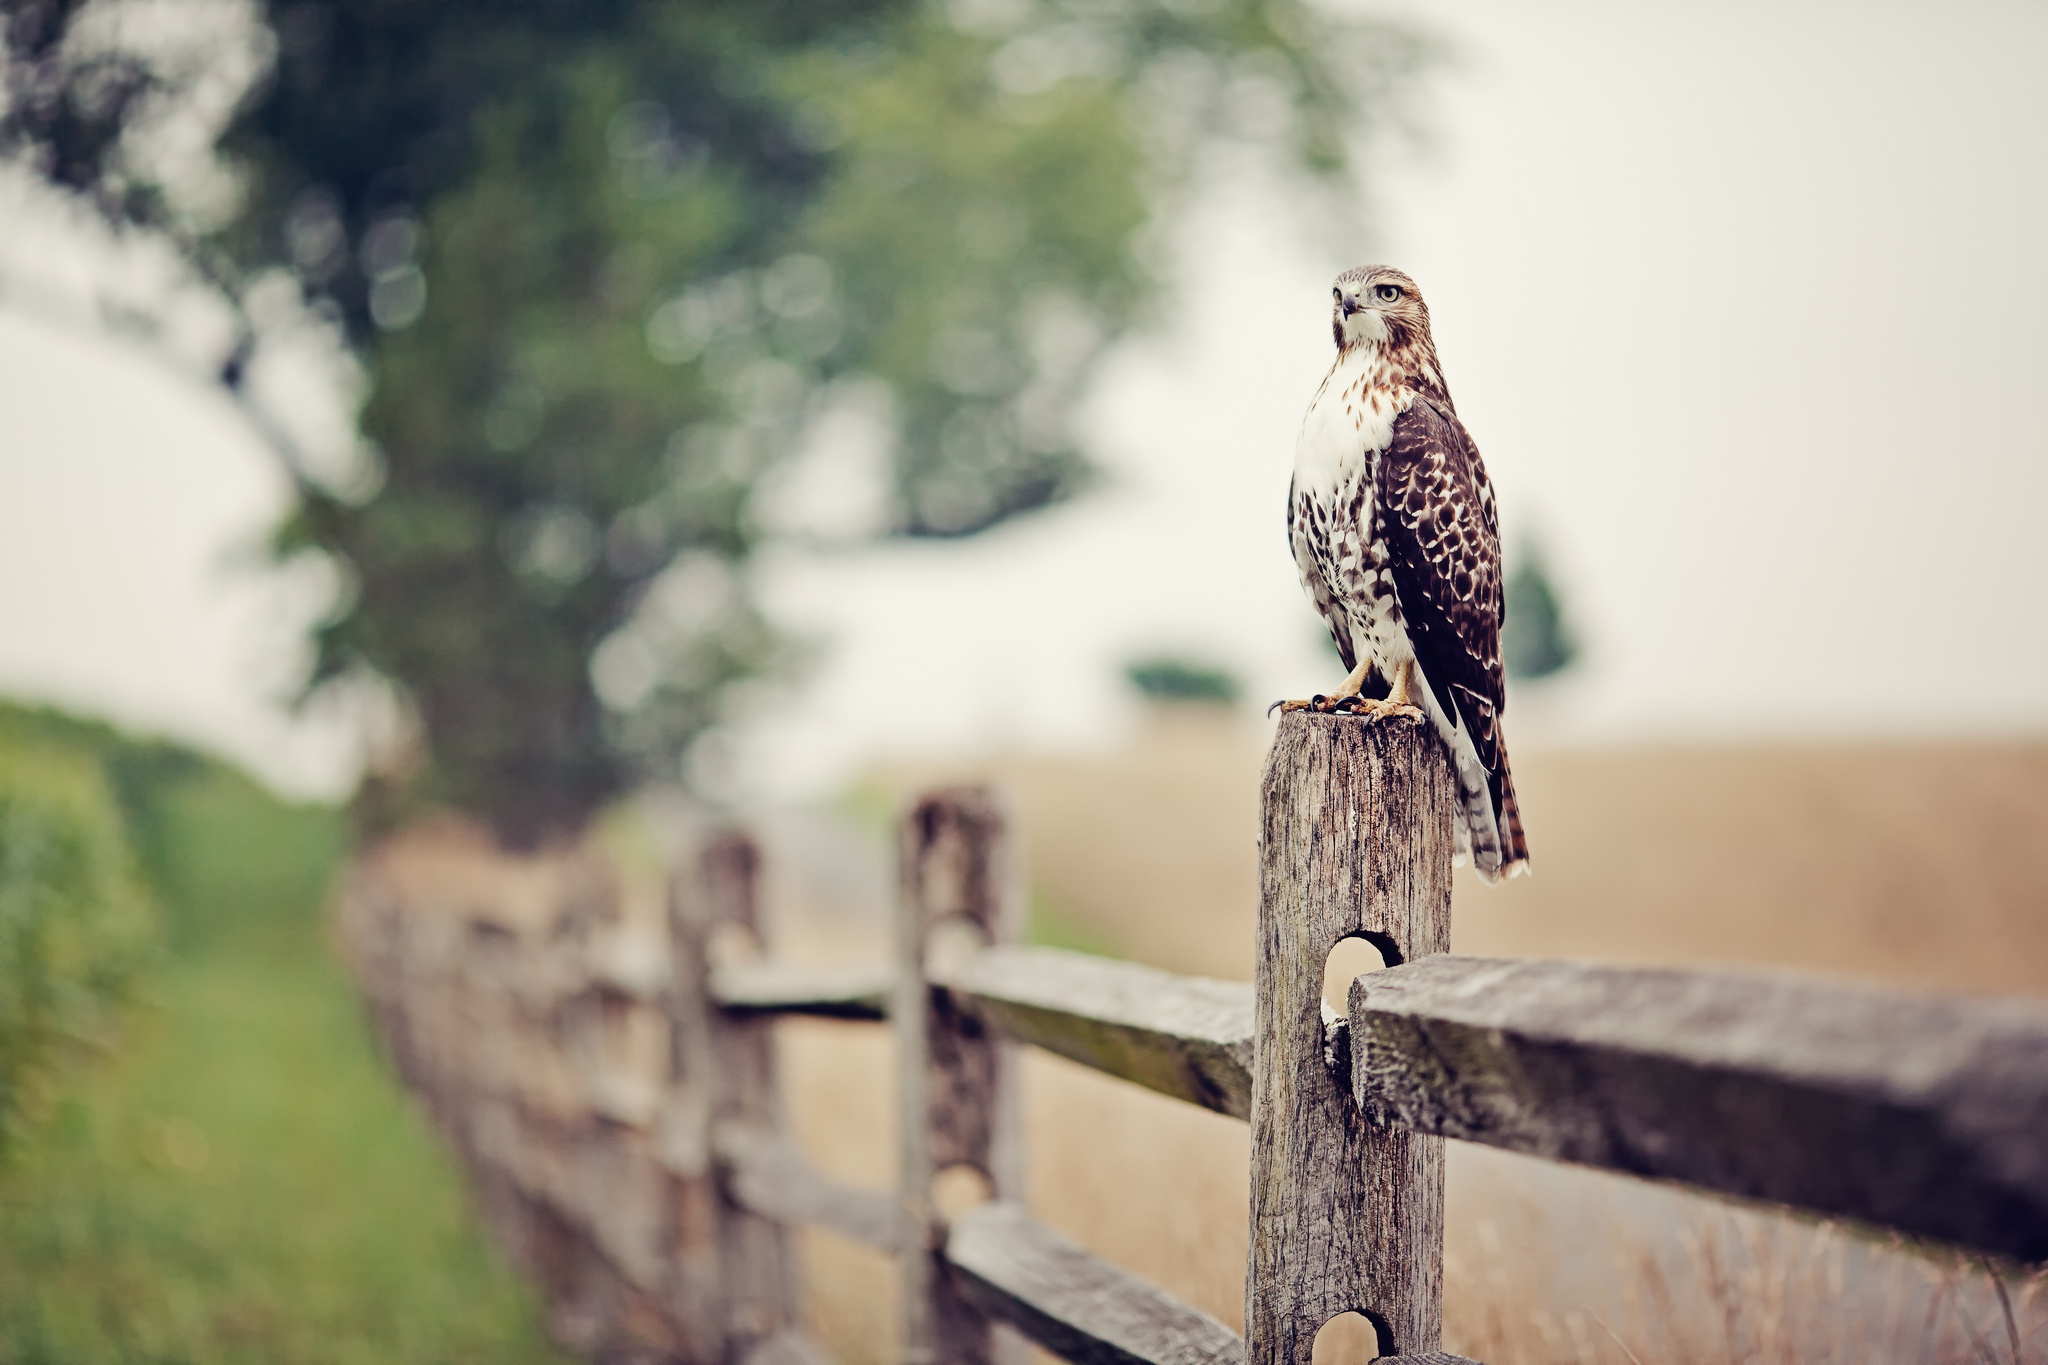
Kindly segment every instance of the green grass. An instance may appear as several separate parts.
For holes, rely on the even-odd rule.
[[[351,987],[324,947],[319,903],[344,837],[335,811],[286,807],[237,775],[215,768],[180,779],[163,805],[165,858],[160,883],[169,955],[149,981],[116,1053],[70,1075],[53,1105],[0,1167],[0,1362],[35,1362],[537,1362],[563,1359],[543,1338],[535,1301],[488,1248],[472,1219],[460,1175],[375,1054]]]

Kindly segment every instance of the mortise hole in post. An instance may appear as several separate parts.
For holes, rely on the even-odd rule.
[[[1398,964],[1401,958],[1391,939],[1384,935],[1352,935],[1340,940],[1326,957],[1323,979],[1322,994],[1325,1008],[1339,1017],[1348,1017],[1350,988],[1354,977]]]
[[[941,977],[958,970],[988,945],[987,933],[966,917],[957,913],[948,913],[935,919],[928,928],[925,940],[925,959],[928,976]]]
[[[994,1196],[992,1183],[986,1173],[972,1164],[958,1163],[941,1168],[933,1177],[930,1190],[931,1203],[941,1219],[948,1222],[968,1210],[991,1201]]]
[[[1358,1312],[1346,1312],[1333,1317],[1322,1326],[1314,1341],[1312,1359],[1315,1365],[1365,1365],[1389,1353],[1392,1348],[1384,1339],[1380,1326],[1368,1315]]]

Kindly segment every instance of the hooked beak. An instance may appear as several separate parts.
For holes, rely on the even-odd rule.
[[[1362,305],[1352,298],[1347,296],[1342,299],[1340,307],[1343,317],[1348,318],[1362,309]]]

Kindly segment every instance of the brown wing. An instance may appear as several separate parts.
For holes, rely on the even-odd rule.
[[[1398,601],[1417,660],[1438,701],[1456,724],[1461,719],[1494,783],[1496,809],[1500,808],[1501,742],[1497,718],[1506,698],[1498,638],[1504,609],[1499,531],[1492,490],[1476,447],[1453,411],[1421,396],[1395,422],[1391,447],[1382,458],[1378,480],[1382,519]]]

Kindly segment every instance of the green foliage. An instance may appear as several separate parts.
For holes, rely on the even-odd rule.
[[[92,758],[54,748],[0,744],[0,1144],[8,1141],[43,1103],[55,1067],[81,1048],[102,1041],[153,945],[151,905],[128,848],[118,807]]]
[[[1234,704],[1241,692],[1237,680],[1225,670],[1176,658],[1162,657],[1130,663],[1125,670],[1127,678],[1146,697],[1154,700],[1203,702],[1227,705]]]
[[[321,883],[341,846],[333,811],[283,806],[244,775],[180,745],[126,734],[109,725],[48,709],[0,702],[0,1143],[41,1110],[79,1055],[104,1045],[161,947],[182,951],[229,932],[245,939],[280,932],[271,914],[278,906],[317,905]]]
[[[361,358],[371,385],[360,423],[378,467],[363,479],[302,479],[301,506],[277,540],[280,554],[319,553],[341,569],[346,591],[318,633],[315,687],[369,674],[395,684],[419,722],[423,763],[400,770],[396,802],[449,802],[481,812],[518,843],[575,825],[640,771],[669,772],[741,685],[786,657],[752,602],[744,565],[765,534],[754,491],[849,391],[886,394],[894,534],[963,536],[1071,495],[1089,480],[1069,419],[1101,353],[1160,296],[1141,255],[1147,224],[1216,136],[1250,138],[1313,181],[1347,183],[1350,145],[1399,94],[1420,48],[1395,28],[1340,24],[1298,0],[1023,0],[942,7],[901,0],[530,0],[526,3],[300,0],[268,8],[276,65],[222,138],[247,187],[241,211],[211,234],[178,223],[116,135],[124,113],[68,96],[13,104],[0,149],[38,161],[57,184],[142,187],[96,200],[110,216],[169,230],[237,307],[288,277]],[[41,42],[95,6],[44,0],[7,28],[11,78],[63,93],[90,76],[111,92],[130,88]],[[256,307],[242,307],[244,331],[219,369],[237,391],[264,339]],[[155,100],[169,78],[141,54],[116,73]]]
[[[1082,485],[1088,470],[1064,427],[1073,392],[1102,338],[1127,327],[1144,284],[1130,244],[1147,217],[1132,107],[1116,82],[1071,82],[1028,94],[1005,94],[990,75],[997,46],[987,38],[920,24],[887,54],[825,55],[806,63],[801,85],[829,92],[815,103],[842,140],[839,160],[800,238],[843,279],[842,340],[828,358],[834,368],[876,375],[888,381],[898,425],[896,487],[898,528],[916,535],[961,536],[1058,499]]]
[[[47,708],[0,702],[0,754],[25,749],[95,769],[119,807],[117,817],[170,949],[192,947],[232,924],[239,933],[260,932],[270,906],[317,906],[321,881],[340,851],[340,831],[331,809],[286,805],[235,768],[174,742],[133,735],[106,723]]]
[[[68,1072],[0,1169],[0,1360],[94,1365],[136,1361],[290,1362],[561,1362],[543,1335],[535,1302],[483,1243],[453,1165],[374,1055],[355,994],[322,947],[321,898],[346,836],[339,811],[283,804],[234,772],[196,760],[201,766],[155,794],[171,852],[162,897],[179,931],[172,955],[153,973],[119,1052]]]
[[[176,743],[131,735],[104,722],[82,718],[54,709],[0,701],[0,748],[29,747],[60,750],[94,761],[118,804],[133,848],[147,881],[159,886],[169,845],[164,827],[168,798],[176,785],[209,767],[212,761]]]
[[[428,119],[382,103],[367,112],[392,138],[390,159],[337,167],[316,151],[357,145],[324,95],[337,76],[312,55],[284,57],[286,84],[238,134],[273,171],[270,198],[288,245],[324,226],[368,257],[300,259],[307,282],[330,292],[368,361],[373,386],[361,423],[383,454],[384,488],[365,501],[311,488],[280,548],[331,553],[352,572],[353,601],[320,631],[317,683],[366,669],[404,683],[433,753],[419,794],[488,813],[519,842],[577,823],[625,779],[625,753],[664,763],[712,720],[723,688],[770,662],[774,643],[730,572],[752,543],[742,512],[760,452],[719,445],[698,430],[726,409],[705,377],[661,362],[646,339],[651,294],[738,258],[785,211],[807,158],[758,147],[767,129],[751,98],[722,104],[711,94],[717,61],[758,65],[760,35],[644,32],[655,7],[594,10],[586,28],[558,16],[550,44],[532,14],[337,7],[321,52],[349,51],[408,85],[433,82],[449,62],[485,61],[496,74]],[[697,587],[654,662],[665,688],[637,684],[614,713],[601,706],[589,675],[593,651],[633,615],[665,568]],[[641,96],[650,86],[712,101],[728,142],[715,153],[685,150],[669,134],[671,114]],[[472,57],[451,48],[491,34],[506,46]],[[434,148],[460,147],[455,164],[437,165]]]
[[[92,0],[13,0],[0,14],[5,40],[0,46],[0,86],[7,96],[0,104],[0,154],[27,159],[53,184],[86,200],[115,222],[161,222],[160,204],[147,182],[139,183],[119,173],[122,139],[164,89],[161,72],[132,54],[72,41],[75,22],[92,7]]]
[[[1577,655],[1577,645],[1564,619],[1559,596],[1553,587],[1542,554],[1531,545],[1521,557],[1519,564],[1509,575],[1505,588],[1506,599],[1501,644],[1505,666],[1510,676],[1526,680],[1550,676],[1569,666]]]

